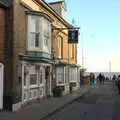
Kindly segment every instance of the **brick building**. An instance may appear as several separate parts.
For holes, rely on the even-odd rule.
[[[7,1],[9,0],[0,0],[0,62],[3,64],[4,68],[4,78],[2,83],[2,81],[1,72],[0,75],[0,86],[1,84],[0,89],[1,89],[4,88],[2,95],[3,93],[4,95],[3,105],[4,103],[5,105],[6,96],[5,98],[6,94],[6,90],[10,88],[11,88],[13,87],[8,87],[12,85],[10,78],[12,79],[12,75],[11,77],[12,71],[12,59],[11,61],[12,57],[12,45],[11,47],[12,39],[11,35],[12,27],[11,29],[12,19],[11,20],[9,16],[12,16],[9,14],[11,11],[10,12],[11,0]],[[9,78],[9,81],[7,82],[8,79],[6,78]],[[1,90],[0,90],[0,94],[1,94]],[[0,96],[1,98],[1,95]]]
[[[4,16],[1,23],[5,26],[2,31],[4,31],[0,40],[1,44],[1,54],[2,54],[0,59],[4,61],[5,70],[4,87],[4,108],[6,108],[14,111],[18,109],[23,105],[31,101],[45,97],[52,96],[52,91],[55,86],[60,86],[64,87],[64,94],[68,93],[70,90],[70,86],[72,86],[73,90],[77,89],[79,86],[79,79],[78,75],[79,70],[77,64],[77,45],[68,45],[68,28],[74,27],[64,19],[63,15],[66,9],[64,2],[60,2],[60,5],[57,5],[64,10],[59,13],[51,6],[54,4],[49,4],[42,0],[8,0],[2,0],[7,6],[4,12],[3,8],[0,9],[1,11],[0,16]],[[60,31],[56,28],[66,28],[66,30]],[[5,16],[4,14],[5,11]]]
[[[53,47],[55,54],[55,79],[56,85],[61,87],[63,90],[63,94],[66,94],[73,91],[78,89],[79,87],[80,78],[79,76],[80,72],[79,67],[77,64],[77,45],[75,44],[68,44],[68,31],[70,28],[74,28],[75,27],[69,24],[66,28],[63,23],[60,23],[64,26],[62,26],[59,24],[57,24],[56,28],[53,28]],[[52,8],[64,19],[66,18],[67,10],[67,6],[65,2],[66,1],[57,1],[59,2],[55,2],[49,3]]]

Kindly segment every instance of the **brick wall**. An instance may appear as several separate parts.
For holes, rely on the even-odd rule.
[[[3,62],[4,60],[4,48],[5,34],[5,9],[1,8],[0,8],[0,62]]]

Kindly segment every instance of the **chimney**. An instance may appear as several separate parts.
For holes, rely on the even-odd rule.
[[[66,18],[67,8],[66,2],[63,0],[62,1],[50,2],[49,4],[55,11],[56,12],[61,16],[61,17]]]

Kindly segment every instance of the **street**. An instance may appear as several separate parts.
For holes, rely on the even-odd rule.
[[[117,89],[115,87],[113,82],[109,81],[110,82],[105,82],[105,84],[103,85],[93,85],[89,92],[82,98],[65,108],[60,111],[49,118],[46,120],[120,120],[120,113],[119,115],[120,107],[120,97],[117,92]]]

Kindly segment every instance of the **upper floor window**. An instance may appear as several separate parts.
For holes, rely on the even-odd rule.
[[[58,58],[62,58],[63,56],[63,39],[60,37],[58,37],[57,40],[57,48],[58,54]]]
[[[75,46],[76,45],[72,44],[70,46],[70,58],[73,59],[75,58]]]
[[[73,43],[72,48],[72,57],[74,60],[75,52],[75,47]]]
[[[40,45],[40,18],[35,16],[29,16],[29,47],[33,49],[38,49]]]
[[[38,12],[34,11],[32,12],[26,12],[29,14],[28,17],[28,50],[33,51],[37,51],[52,52],[50,51],[51,49],[51,21],[49,17],[43,13]]]
[[[48,20],[44,19],[44,28],[43,26],[44,32],[44,45],[47,46],[48,46],[50,37],[50,31],[51,33],[50,28],[51,30],[50,24]]]

